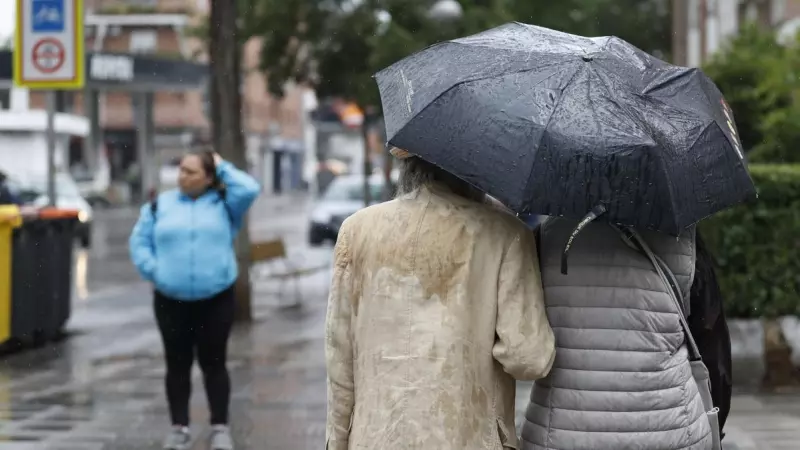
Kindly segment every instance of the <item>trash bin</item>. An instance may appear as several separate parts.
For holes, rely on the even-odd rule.
[[[38,324],[40,290],[45,292],[45,287],[41,280],[42,267],[38,263],[36,248],[41,242],[39,235],[43,232],[44,224],[35,219],[22,222],[21,226],[14,230],[12,245],[12,265],[11,272],[12,276],[11,295],[12,302],[11,309],[11,337],[22,343],[29,343],[34,339]]]
[[[42,210],[39,215],[40,221],[47,223],[46,232],[46,242],[40,260],[44,265],[49,286],[50,305],[49,314],[45,317],[42,329],[45,338],[49,339],[59,336],[70,316],[71,310],[73,251],[75,239],[75,231],[78,220],[78,211],[70,210]]]
[[[72,275],[72,251],[74,240],[74,231],[78,215],[78,211],[53,209],[42,209],[36,216],[22,222],[21,226],[14,231],[12,250],[11,336],[24,344],[49,340],[59,336],[70,315],[71,307]]]
[[[0,344],[6,343],[12,335],[11,325],[12,319],[12,281],[13,277],[12,272],[12,238],[14,230],[21,224],[21,219],[19,208],[14,205],[2,205],[0,208]]]

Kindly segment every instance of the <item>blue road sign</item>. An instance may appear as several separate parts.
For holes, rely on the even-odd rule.
[[[31,28],[33,32],[63,32],[65,27],[65,15],[64,0],[32,0],[31,18],[32,24]]]

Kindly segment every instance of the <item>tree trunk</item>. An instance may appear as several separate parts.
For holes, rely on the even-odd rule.
[[[211,9],[209,18],[210,94],[213,138],[214,148],[223,158],[231,162],[241,169],[247,170],[244,139],[241,125],[240,64],[241,50],[237,35],[237,2],[228,0],[211,1]],[[250,243],[248,231],[248,221],[246,217],[236,242],[236,250],[239,267],[239,277],[236,283],[236,318],[240,321],[248,321],[252,319],[251,306],[251,292],[249,276],[250,268]]]
[[[372,163],[371,158],[372,154],[369,139],[369,125],[367,115],[365,110],[364,116],[364,120],[361,128],[363,144],[363,151],[364,155],[363,168],[364,173],[363,186],[364,205],[367,207],[372,203],[371,194],[371,185]]]

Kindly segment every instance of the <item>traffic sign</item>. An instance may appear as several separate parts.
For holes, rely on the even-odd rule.
[[[32,12],[30,18],[32,22],[31,27],[34,32],[63,32],[65,27],[64,8],[64,0],[33,0],[32,5]]]
[[[17,0],[17,16],[15,36],[14,67],[14,80],[16,85],[36,89],[81,89],[84,84],[85,63],[83,25],[84,11],[83,0]]]
[[[60,41],[50,38],[45,38],[38,41],[33,48],[33,64],[41,73],[54,73],[64,65],[65,50]]]

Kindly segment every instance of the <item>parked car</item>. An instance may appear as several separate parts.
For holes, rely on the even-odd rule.
[[[321,245],[328,241],[335,243],[341,223],[348,217],[364,207],[364,179],[362,174],[338,175],[327,188],[317,202],[310,216],[309,241],[310,245],[315,246]],[[371,204],[382,203],[385,180],[383,174],[375,174],[370,177],[371,199]],[[396,186],[397,176],[393,175],[392,194]]]
[[[91,246],[91,235],[93,215],[93,210],[89,203],[82,196],[76,183],[68,173],[58,173],[56,177],[56,206],[60,208],[77,210],[79,223],[75,232],[76,237],[82,247],[87,248]],[[29,176],[22,178],[17,178],[18,190],[23,201],[33,206],[41,207],[49,205],[49,198],[47,194],[47,178],[43,176]]]
[[[74,169],[71,173],[72,177],[75,181],[81,195],[92,207],[107,208],[112,205],[108,198],[107,193],[109,187],[110,181],[87,170],[83,169]]]

